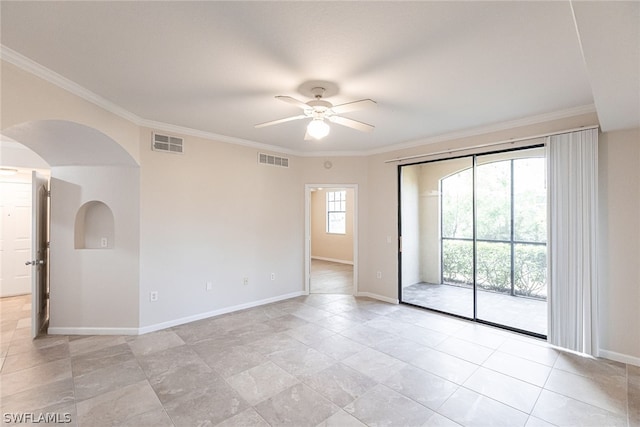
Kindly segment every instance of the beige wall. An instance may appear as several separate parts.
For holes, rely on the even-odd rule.
[[[141,175],[141,270],[140,293],[141,326],[146,327],[228,308],[302,292],[304,267],[304,187],[300,181],[302,161],[291,156],[289,169],[258,164],[256,149],[185,136],[183,155],[151,151],[151,129],[142,128],[140,133]],[[158,292],[158,302],[149,302],[150,291]],[[206,282],[212,282],[212,291],[206,291]],[[244,285],[245,276],[249,284]]]
[[[640,360],[640,180],[640,129],[600,134],[599,142],[599,194],[600,200],[599,261],[599,303],[600,327],[603,332],[601,337],[600,348],[605,350],[603,356],[614,358],[618,355],[628,355],[636,358],[636,365]]]
[[[353,216],[355,198],[353,189],[345,189],[346,193],[346,234],[330,234],[326,232],[326,195],[327,191],[338,191],[337,187],[330,189],[318,189],[311,192],[311,257],[315,258],[347,263],[353,263],[353,241],[354,237]]]
[[[338,157],[292,157],[289,170],[257,165],[256,149],[185,136],[186,151],[183,157],[150,151],[150,130],[127,121],[57,87],[3,62],[2,67],[2,127],[43,119],[71,120],[97,129],[121,144],[140,164],[140,185],[131,184],[133,194],[139,190],[139,234],[132,230],[131,238],[139,243],[139,266],[134,273],[122,258],[127,274],[124,285],[100,280],[96,288],[90,281],[105,269],[97,260],[84,261],[82,273],[69,260],[56,262],[71,275],[80,274],[78,296],[71,293],[53,301],[52,315],[67,321],[65,311],[78,313],[74,327],[98,325],[147,328],[161,327],[224,310],[302,293],[304,286],[304,184],[358,184],[358,288],[361,293],[393,301],[398,298],[398,200],[397,163],[385,163],[387,159],[484,144],[598,123],[595,113],[498,132],[408,148],[388,153]],[[638,130],[602,134],[600,165],[603,233],[601,250],[604,266],[601,272],[601,347],[612,357],[628,357],[640,364],[639,266],[640,252],[638,222],[640,204]],[[78,171],[52,171],[52,177],[85,188],[92,180]],[[125,200],[128,193],[117,193],[126,180],[104,187],[103,197],[113,197],[117,205],[128,203],[138,206],[137,200]],[[64,235],[71,232],[66,219],[60,224],[51,223],[61,242],[74,240]],[[148,292],[158,291],[159,301],[150,303]],[[135,265],[138,255],[132,240],[131,253]],[[332,169],[323,168],[325,160],[332,160]],[[93,311],[103,296],[107,303]],[[212,281],[212,291],[205,291],[207,281]],[[94,177],[109,182],[108,176]]]

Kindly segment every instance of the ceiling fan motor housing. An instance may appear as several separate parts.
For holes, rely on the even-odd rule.
[[[318,99],[307,102],[307,106],[311,107],[311,113],[316,113],[323,114],[333,107],[333,106],[330,102]]]

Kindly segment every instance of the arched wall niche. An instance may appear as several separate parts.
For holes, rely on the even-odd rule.
[[[75,231],[74,235],[75,245],[75,249],[113,249],[115,240],[114,216],[112,210],[105,203],[95,200],[84,203],[77,212],[75,220]]]

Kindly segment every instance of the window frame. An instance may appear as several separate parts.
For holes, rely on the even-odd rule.
[[[325,230],[327,234],[342,235],[346,235],[347,228],[346,213],[347,204],[346,201],[346,190],[342,189],[343,190],[334,190],[326,192],[326,202],[325,206],[326,218],[326,225]],[[344,226],[344,230],[336,230],[332,228],[332,223],[331,218],[336,215],[341,215]]]

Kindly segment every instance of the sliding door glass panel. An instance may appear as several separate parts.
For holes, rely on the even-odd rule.
[[[463,158],[401,167],[400,183],[401,203],[401,233],[402,239],[400,300],[404,302],[473,319],[473,181],[472,158]]]
[[[544,157],[529,157],[529,158],[514,159],[514,227],[515,239],[519,241],[546,243],[547,234],[546,219],[547,212],[546,175],[546,162]],[[528,155],[535,155],[537,151],[527,150]],[[544,151],[539,154],[544,156]]]
[[[440,244],[442,261],[441,270],[441,279],[439,289],[440,299],[436,304],[436,309],[470,318],[474,317],[473,304],[473,177],[472,158],[458,160],[452,165],[454,172],[450,169],[446,170],[448,175],[440,174],[441,232]]]
[[[511,214],[510,185],[511,176],[510,161],[502,161],[498,155],[478,157],[477,162],[476,183],[476,212],[477,240],[493,242],[509,240],[511,231]]]
[[[476,172],[476,277],[477,319],[541,335],[546,335],[546,199],[544,150],[537,148],[532,149],[478,156]]]
[[[545,152],[543,147],[401,166],[400,171],[401,270],[400,301],[415,305],[543,336],[547,334],[546,236],[547,224]]]

